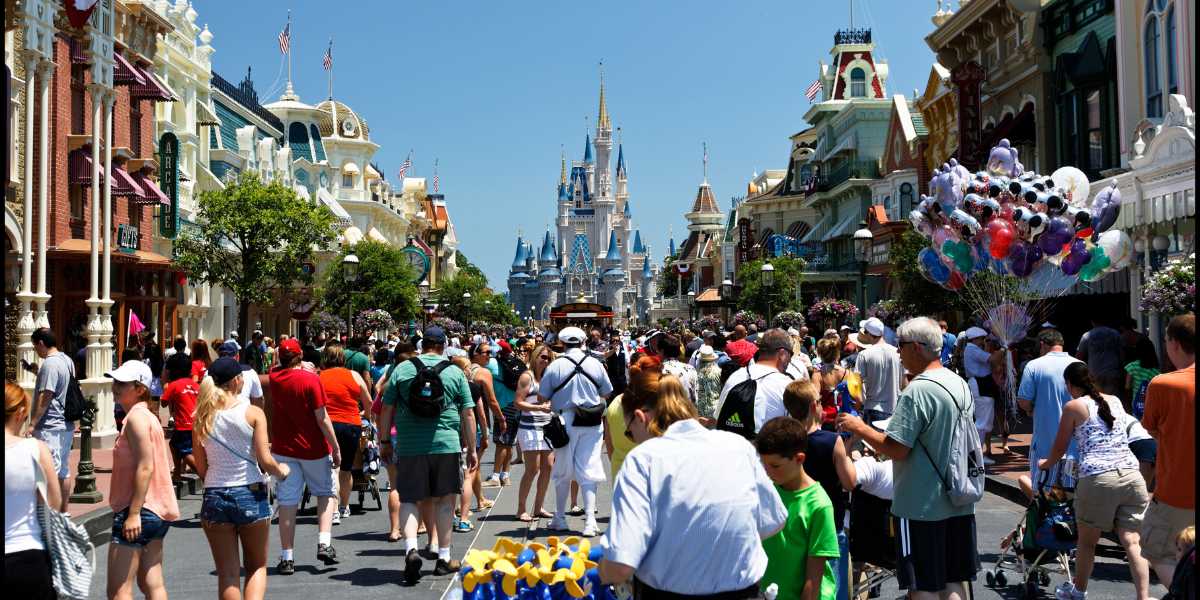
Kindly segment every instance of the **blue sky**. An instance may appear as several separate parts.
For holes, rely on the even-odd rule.
[[[267,96],[283,65],[276,41],[290,7],[293,19],[294,85],[302,100],[315,104],[329,95],[321,61],[331,35],[334,40],[334,94],[369,122],[373,141],[382,145],[375,159],[394,183],[398,166],[412,148],[417,175],[429,177],[438,158],[440,181],[464,252],[502,291],[518,231],[539,238],[553,217],[561,147],[569,160],[582,158],[586,117],[594,125],[598,104],[598,62],[604,61],[610,115],[623,132],[634,221],[658,261],[667,247],[668,227],[673,227],[677,243],[686,235],[684,218],[702,179],[702,142],[709,143],[709,179],[722,208],[743,191],[752,172],[785,167],[790,134],[802,129],[808,104],[802,92],[816,77],[819,59],[828,62],[833,32],[849,25],[849,1],[784,1],[780,0],[643,2],[423,1],[262,2],[194,0],[200,26],[207,23],[214,36],[213,69],[236,83],[251,65],[262,102],[274,101],[280,92]],[[934,56],[922,40],[932,29],[933,2],[855,0],[855,26],[872,26],[878,56],[889,61],[888,95],[923,89]]]

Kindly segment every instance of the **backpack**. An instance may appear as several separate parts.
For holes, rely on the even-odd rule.
[[[917,440],[946,491],[952,504],[959,507],[972,505],[982,499],[985,483],[985,474],[981,444],[971,411],[973,404],[968,401],[961,407],[955,404],[956,416],[954,420],[945,474],[938,466],[918,435]],[[919,377],[914,380],[926,380],[944,389],[953,401],[954,396],[944,385],[929,378]],[[965,398],[971,398],[968,388],[965,392]]]
[[[793,379],[791,375],[777,371],[771,371],[757,378],[752,378],[747,365],[747,379],[733,386],[727,395],[721,407],[717,420],[716,429],[740,435],[752,442],[756,435],[754,412],[758,381],[776,373],[781,374]]]
[[[416,374],[409,384],[408,404],[410,412],[415,416],[432,419],[438,418],[444,409],[444,401],[445,389],[440,377],[441,373],[453,363],[444,360],[431,367],[415,356],[410,361],[416,368]]]
[[[63,408],[64,420],[67,422],[77,422],[81,420],[87,407],[87,403],[77,379],[74,374],[74,366],[71,362],[71,375],[68,381]],[[71,359],[67,359],[69,363]]]
[[[1151,379],[1145,379],[1138,387],[1133,396],[1131,403],[1132,413],[1135,418],[1141,419],[1144,413],[1145,407],[1146,392]]]
[[[512,353],[499,356],[497,361],[501,372],[502,381],[505,386],[516,391],[520,377],[528,368],[525,363]]]

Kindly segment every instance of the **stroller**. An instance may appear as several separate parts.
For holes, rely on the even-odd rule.
[[[376,504],[376,510],[382,510],[382,502],[379,488],[376,479],[380,471],[381,459],[379,452],[378,433],[374,423],[364,417],[361,422],[362,432],[352,474],[353,480],[350,491],[358,493],[357,502],[359,511],[365,511],[365,496],[369,493]],[[306,485],[299,509],[304,509],[310,497],[310,493]]]
[[[1037,598],[1042,587],[1050,585],[1050,573],[1063,574],[1069,579],[1071,575],[1070,563],[1078,536],[1073,507],[1073,489],[1061,485],[1062,471],[1068,471],[1071,465],[1062,464],[1054,484],[1047,489],[1046,484],[1048,473],[1043,471],[1039,477],[1037,494],[1014,529],[1001,540],[999,557],[994,568],[985,574],[986,585],[995,588],[1006,587],[1009,582],[1004,570],[1009,570],[1021,577],[1018,597]]]
[[[859,487],[851,493],[849,536],[849,551],[856,570],[850,596],[856,599],[879,597],[881,584],[894,577],[897,564],[896,553],[896,532],[891,513],[892,501],[867,493]]]

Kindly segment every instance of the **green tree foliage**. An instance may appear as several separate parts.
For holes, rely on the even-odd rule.
[[[351,306],[355,315],[364,310],[379,309],[386,310],[397,324],[404,324],[419,314],[419,293],[414,280],[416,275],[405,261],[401,248],[373,240],[362,240],[353,246],[342,250],[326,274],[321,293],[321,299],[325,310],[345,318],[350,312]],[[341,261],[348,253],[354,253],[359,260],[357,284],[347,285],[344,279],[344,268]]]
[[[906,314],[926,316],[943,316],[961,309],[962,305],[959,294],[947,290],[928,280],[922,275],[917,257],[918,253],[930,244],[919,232],[910,229],[904,232],[890,247],[889,262],[892,268],[891,278],[898,283],[899,289],[894,298],[905,308],[902,312]]]
[[[506,297],[491,290],[486,277],[479,268],[472,264],[463,253],[458,252],[456,259],[458,271],[453,279],[441,283],[432,300],[437,303],[439,313],[465,324],[475,321],[484,321],[492,323],[517,325],[521,321],[512,311]],[[470,293],[470,297],[464,299],[464,294]]]
[[[304,262],[312,261],[315,251],[327,246],[335,237],[334,217],[328,208],[305,201],[280,181],[263,182],[257,174],[244,172],[223,189],[203,192],[199,196],[197,220],[202,224],[198,231],[184,232],[174,241],[175,259],[192,282],[220,285],[232,291],[239,303],[238,328],[245,340],[250,339],[248,322],[250,303],[278,302],[278,294],[290,289],[295,283],[311,284],[313,275],[303,269]]]
[[[660,296],[665,297],[672,297],[677,294],[679,287],[679,278],[673,267],[676,258],[672,256],[667,256],[664,260],[664,265],[659,277],[657,284],[657,291]]]
[[[768,260],[774,268],[773,282],[772,286],[762,286],[760,269],[767,260],[759,259],[742,264],[736,274],[737,283],[742,287],[737,302],[739,308],[748,309],[763,315],[773,315],[785,310],[798,311],[802,308],[796,296],[796,290],[803,280],[803,274],[806,264],[803,259],[788,257],[776,257]]]

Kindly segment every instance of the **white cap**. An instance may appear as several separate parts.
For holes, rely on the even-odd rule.
[[[796,328],[792,327],[788,328],[787,333],[791,336],[800,336],[799,332]]]
[[[230,337],[236,338],[240,336],[236,330],[232,330],[229,335],[230,335]]]
[[[974,326],[967,329],[965,333],[965,336],[968,340],[987,336],[988,332],[980,327]]]
[[[878,317],[872,317],[859,322],[859,329],[875,337],[883,337],[885,330],[884,324]]]
[[[564,328],[558,332],[558,338],[565,344],[576,344],[581,343],[586,339],[586,335],[580,328],[571,326]]]
[[[859,338],[859,332],[854,332],[849,334],[847,338],[849,342],[861,349],[865,349],[868,344],[862,342]]]
[[[105,376],[122,383],[137,382],[148,388],[151,387],[153,376],[150,367],[140,360],[128,360],[118,368],[105,374]]]

